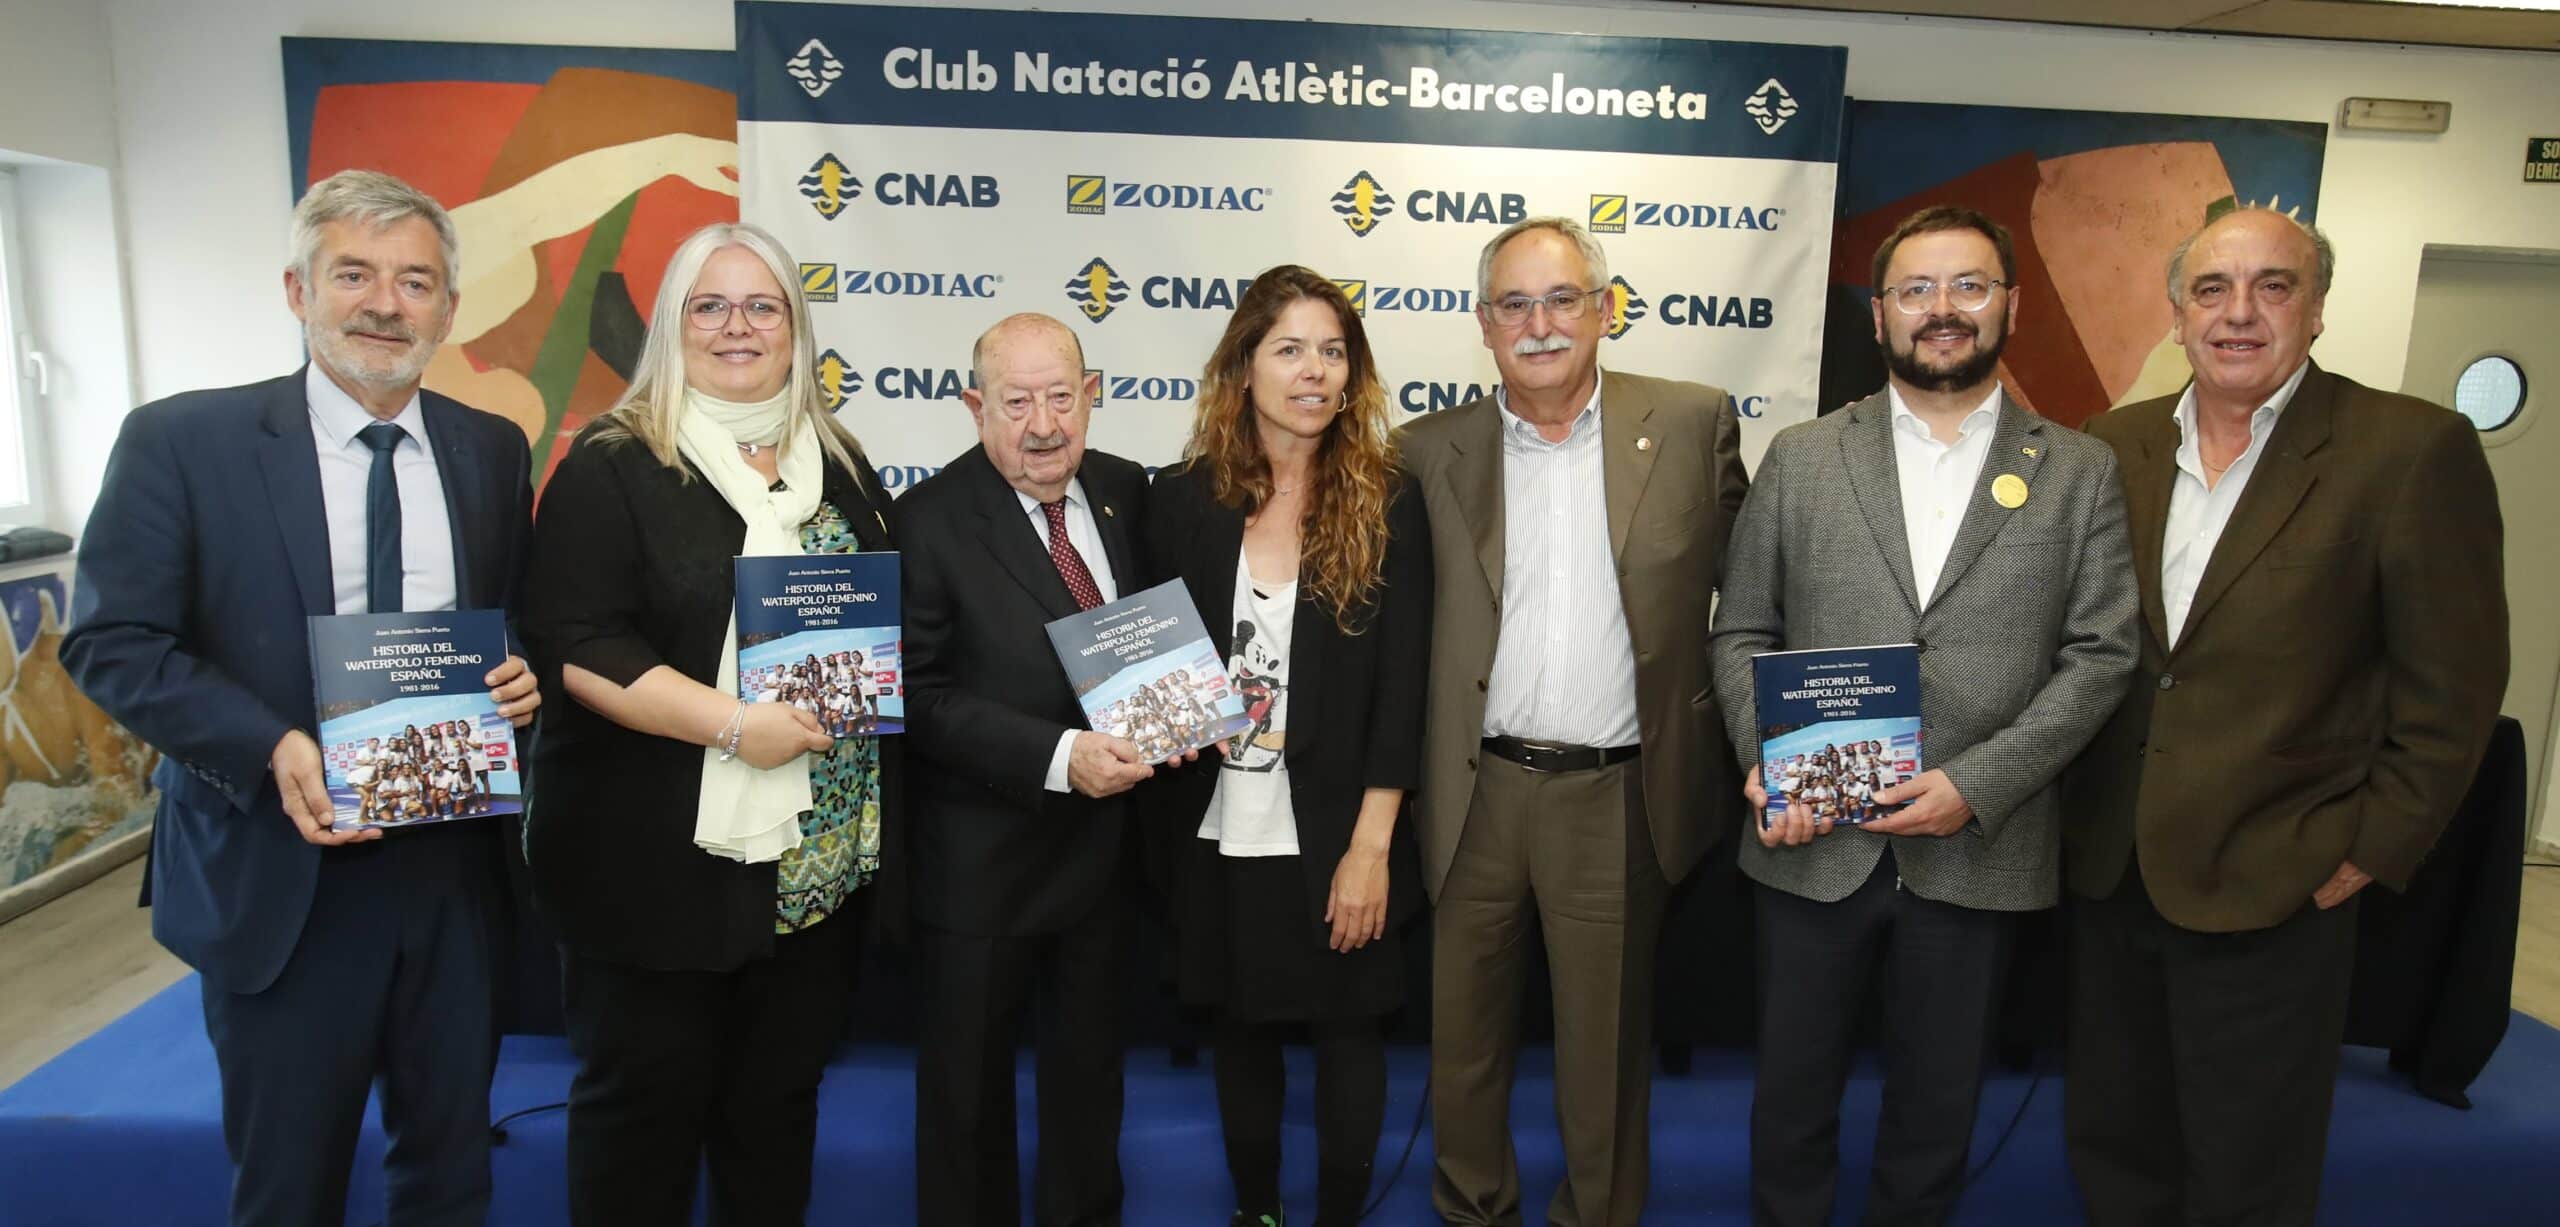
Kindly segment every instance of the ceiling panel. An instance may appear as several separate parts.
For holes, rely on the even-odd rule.
[[[2351,40],[2506,47],[2548,50],[2560,49],[2560,13],[2332,0],[2264,0],[2236,11],[2184,27],[2201,31],[2292,35]]]
[[[2549,51],[2560,51],[2560,13],[2389,2],[2385,0],[1761,0],[1733,6],[2090,25],[2136,29]]]

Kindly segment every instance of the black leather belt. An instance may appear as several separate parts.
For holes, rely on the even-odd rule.
[[[1481,744],[1486,751],[1537,773],[1565,773],[1596,769],[1633,759],[1641,753],[1640,745],[1597,748],[1532,741],[1506,735],[1484,737]]]

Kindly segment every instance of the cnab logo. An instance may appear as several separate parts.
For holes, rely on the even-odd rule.
[[[799,275],[805,299],[812,303],[832,303],[838,301],[840,280],[838,265],[831,263],[800,263]]]
[[[1333,279],[1335,283],[1349,301],[1356,315],[1365,316],[1368,310],[1369,282],[1365,279]]]
[[[860,184],[848,167],[832,153],[826,153],[798,180],[798,189],[822,218],[832,220],[842,212],[850,201],[861,195]]]
[[[1382,219],[1394,212],[1394,204],[1387,189],[1366,170],[1361,170],[1332,197],[1332,208],[1355,236],[1364,237],[1374,229]]]
[[[825,406],[830,412],[839,409],[850,395],[860,390],[861,380],[836,349],[828,349],[821,354],[814,366]]]
[[[1798,112],[1799,104],[1780,82],[1771,77],[1744,103],[1743,110],[1750,115],[1765,134],[1773,134]]]
[[[1624,194],[1592,194],[1589,198],[1588,229],[1595,233],[1623,234],[1627,229],[1629,198]]]
[[[796,82],[811,99],[822,96],[843,74],[844,66],[821,41],[812,37],[785,64],[786,75]]]
[[[1090,321],[1100,322],[1112,313],[1129,295],[1129,287],[1113,268],[1100,257],[1096,257],[1076,272],[1065,285],[1066,295]]]
[[[1107,181],[1105,176],[1071,174],[1067,175],[1066,212],[1072,215],[1099,215],[1105,213],[1107,206]]]
[[[1621,337],[1647,315],[1647,303],[1622,276],[1614,276],[1608,290],[1610,302],[1606,337],[1613,340]]]

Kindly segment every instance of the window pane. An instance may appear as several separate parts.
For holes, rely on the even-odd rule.
[[[2525,385],[2522,370],[2511,359],[2493,355],[2475,360],[2459,377],[2455,391],[2455,408],[2472,421],[2481,432],[2495,431],[2515,420],[2524,399]]]
[[[24,452],[23,413],[31,410],[20,334],[24,326],[24,287],[18,283],[20,251],[15,175],[0,168],[0,507],[20,507],[29,501]],[[19,522],[32,522],[34,515],[21,513],[9,518]]]

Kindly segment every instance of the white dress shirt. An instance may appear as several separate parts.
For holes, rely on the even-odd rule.
[[[1901,504],[1915,593],[1922,611],[1928,606],[1988,454],[2001,394],[1996,384],[1982,403],[1962,420],[1955,443],[1942,443],[1935,438],[1928,424],[1911,411],[1897,388],[1887,383]]]
[[[1506,392],[1496,392],[1502,439],[1505,551],[1498,636],[1488,689],[1483,732],[1567,745],[1617,747],[1639,741],[1634,661],[1608,529],[1602,430],[1602,387],[1598,385],[1562,443],[1550,443],[1532,424],[1509,411]]]
[[[1065,521],[1069,543],[1085,563],[1105,604],[1118,599],[1120,594],[1080,479],[1071,478],[1064,497],[1066,502]],[[1064,730],[1054,751],[1044,785],[1051,792],[1069,792],[1069,762],[1077,729]],[[1050,546],[1048,518],[1041,503],[1017,489],[1016,494],[1046,551]]]
[[[369,613],[367,508],[373,451],[358,435],[376,419],[327,376],[316,360],[307,367],[306,401],[317,453],[329,547],[335,613],[343,615]],[[403,610],[417,612],[457,608],[457,570],[446,500],[418,395],[414,394],[392,421],[406,434],[393,451],[393,475],[400,499]]]
[[[2181,397],[2174,415],[2182,437],[2176,456],[2177,475],[2174,481],[2164,531],[2161,585],[2169,648],[2175,648],[2208,562],[2259,460],[2279,416],[2301,384],[2308,370],[2307,358],[2291,377],[2249,418],[2250,441],[2217,482],[2208,486],[2196,420],[2196,394],[2192,382]]]

